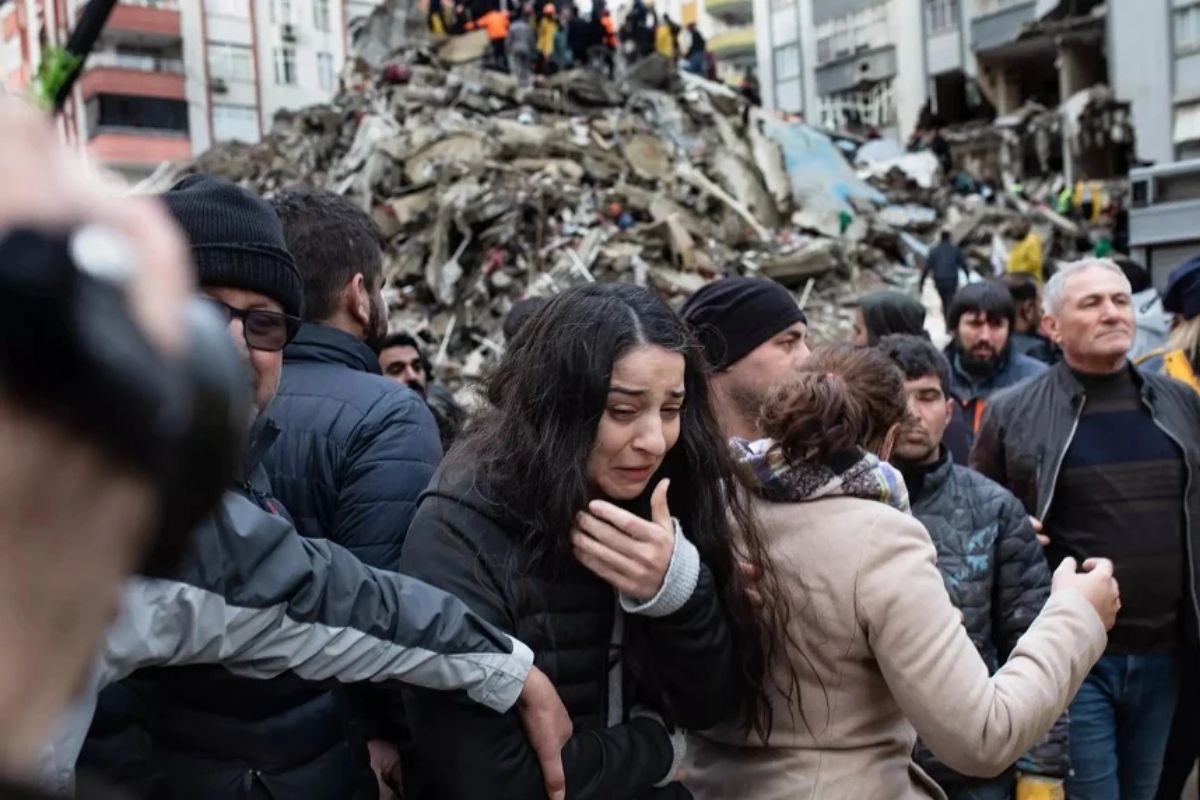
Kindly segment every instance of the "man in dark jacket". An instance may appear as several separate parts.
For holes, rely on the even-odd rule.
[[[304,323],[284,354],[284,368],[279,390],[269,413],[284,433],[263,459],[275,493],[291,513],[302,535],[328,538],[350,550],[368,565],[395,570],[417,499],[442,457],[435,421],[420,397],[405,387],[383,377],[374,348],[387,334],[380,237],[370,217],[348,200],[328,192],[296,189],[280,193],[272,202],[283,228],[286,244],[304,281]]]
[[[224,666],[177,666],[143,669],[104,692],[89,742],[91,766],[147,798],[340,800],[379,793],[362,745],[347,728],[345,707],[336,696],[302,680],[402,678],[431,688],[462,689],[499,712],[512,706],[514,685],[533,658],[527,648],[493,629],[445,593],[395,573],[371,569],[338,545],[299,538],[285,509],[273,498],[260,460],[279,434],[273,421],[260,413],[271,403],[279,383],[283,348],[298,326],[303,286],[271,207],[245,190],[205,176],[192,176],[164,195],[166,204],[189,238],[202,292],[229,321],[230,333],[246,360],[257,417],[243,473],[218,510],[197,529],[188,557],[172,579],[135,582],[129,612],[109,635],[97,685],[139,667],[161,664],[230,664]],[[508,687],[495,697],[493,686]]]
[[[999,283],[989,281],[967,285],[958,291],[951,302],[947,322],[952,338],[945,351],[951,366],[951,392],[962,406],[970,431],[977,431],[987,401],[994,392],[1012,386],[1045,370],[1046,364],[1012,351],[1011,336],[1015,320],[1015,308],[1007,289]]]
[[[1197,559],[1200,555],[1200,482],[1194,478],[1200,466],[1200,399],[1188,386],[1161,375],[1138,373],[1126,360],[1134,336],[1134,313],[1129,282],[1112,261],[1091,259],[1063,267],[1045,286],[1047,329],[1065,360],[1016,389],[997,395],[986,410],[971,457],[971,465],[1011,490],[1043,525],[1052,569],[1067,555],[1081,560],[1099,555],[1113,559],[1121,589],[1122,611],[1109,635],[1108,649],[1084,683],[1070,708],[1070,751],[1073,774],[1066,780],[1069,800],[1103,797],[1153,799],[1159,777],[1181,674],[1198,667],[1179,655],[1197,638]]]
[[[921,274],[918,286],[918,293],[922,290],[928,277],[932,274],[935,287],[942,302],[943,312],[948,320],[951,302],[960,284],[960,274],[965,284],[969,274],[969,269],[962,250],[953,242],[950,231],[942,230],[938,243],[928,253],[924,270]]]
[[[281,386],[269,413],[283,431],[277,444],[265,455],[264,464],[276,495],[291,513],[301,534],[313,538],[326,537],[350,550],[366,564],[386,570],[397,570],[402,545],[418,499],[441,459],[441,447],[436,422],[419,394],[382,376],[376,349],[387,334],[387,314],[383,296],[381,235],[368,215],[346,198],[325,191],[297,188],[281,192],[271,201],[304,284],[304,324],[285,352]],[[397,730],[383,714],[377,693],[368,688],[350,691],[359,712],[355,717],[370,742],[372,765],[386,775],[397,759],[388,740],[395,740]]]
[[[954,463],[941,443],[955,406],[948,393],[949,363],[928,340],[910,335],[885,336],[878,345],[904,373],[910,414],[899,433],[891,460],[903,472],[914,515],[927,528],[938,553],[937,564],[952,600],[963,615],[963,624],[992,674],[997,671],[1049,598],[1051,575],[1031,524],[1021,504],[1010,492],[977,472]],[[950,800],[1011,800],[1019,780],[1060,785],[1069,772],[1066,717],[1058,721],[1045,742],[1025,755],[1015,767],[1021,777],[1008,773],[986,781],[961,775],[942,764],[922,745],[918,748],[917,761],[944,789]]]

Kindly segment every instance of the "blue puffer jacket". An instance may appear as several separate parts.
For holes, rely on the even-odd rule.
[[[348,334],[328,326],[305,324],[285,352],[281,386],[268,413],[284,432],[264,460],[274,493],[291,513],[300,534],[312,538],[327,538],[350,550],[365,564],[391,570],[397,569],[404,537],[415,512],[417,501],[441,459],[441,449],[436,422],[422,399],[407,387],[382,377],[376,355],[368,346]]]
[[[973,470],[954,464],[944,453],[941,462],[929,469],[903,467],[914,516],[926,527],[937,551],[937,562],[953,604],[963,613],[963,624],[991,672],[995,673],[1044,606],[1050,594],[1051,572],[1022,504],[1003,487]],[[1066,714],[1052,728],[1046,739],[1018,761],[1018,768],[1028,773],[1065,778],[1069,769]],[[968,781],[937,761],[927,749],[918,744],[917,762],[943,786]]]

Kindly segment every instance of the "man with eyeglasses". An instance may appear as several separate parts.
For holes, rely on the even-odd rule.
[[[548,679],[533,666],[529,648],[492,628],[452,596],[394,572],[372,569],[335,543],[299,536],[285,508],[274,499],[260,459],[279,435],[275,422],[263,413],[279,387],[283,348],[298,331],[303,281],[285,245],[279,221],[268,204],[237,186],[204,176],[192,176],[163,195],[168,208],[189,239],[201,291],[229,321],[230,335],[246,359],[256,410],[245,467],[215,513],[196,529],[179,570],[169,579],[134,579],[125,595],[125,609],[108,635],[89,689],[129,676],[104,690],[81,763],[135,797],[210,800],[257,798],[316,800],[379,797],[363,746],[356,747],[338,694],[313,681],[402,681],[429,688],[458,691],[499,712],[517,705],[542,762],[551,796],[563,796],[560,749],[569,735],[569,720]],[[50,758],[69,772],[76,744],[68,725]],[[68,721],[87,723],[87,703]]]

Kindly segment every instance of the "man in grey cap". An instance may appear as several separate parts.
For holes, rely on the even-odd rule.
[[[729,277],[708,284],[691,297],[681,310],[681,314],[697,334],[713,371],[710,379],[719,420],[726,438],[737,437],[754,440],[760,437],[757,420],[768,390],[777,383],[795,375],[802,362],[809,356],[807,319],[792,294],[778,283],[765,279]]]

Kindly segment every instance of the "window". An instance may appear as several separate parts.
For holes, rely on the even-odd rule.
[[[241,18],[248,18],[249,2],[253,0],[204,0],[204,4],[206,11],[210,14]]]
[[[218,104],[213,104],[212,109],[212,115],[214,140],[218,142],[236,140],[251,143],[257,142],[259,133],[257,111],[254,107]]]
[[[288,24],[292,22],[292,4],[291,0],[274,0],[270,3],[271,17],[271,22],[278,24]]]
[[[319,52],[317,55],[317,69],[319,85],[322,90],[327,91],[333,91],[335,82],[334,77],[332,55],[326,52]]]
[[[780,82],[797,77],[800,73],[800,57],[798,43],[777,48],[774,52],[774,65],[775,79]]]
[[[313,0],[313,14],[314,26],[318,31],[330,31],[330,17],[329,0]]]
[[[780,111],[791,113],[801,113],[802,105],[799,77],[793,79],[776,81],[775,106]]]
[[[1200,3],[1185,8],[1181,8],[1174,11],[1174,45],[1176,53],[1195,49],[1200,47]]]
[[[189,129],[187,102],[180,100],[99,93],[88,101],[89,134],[94,135],[102,128],[133,129],[187,135]]]
[[[280,47],[275,49],[274,56],[275,82],[279,85],[295,85],[297,80],[295,48],[291,47]]]
[[[208,67],[210,77],[223,79],[229,81],[254,81],[254,74],[251,53],[249,46],[214,42],[208,44]]]
[[[928,32],[931,36],[957,29],[959,25],[959,0],[926,0]]]

